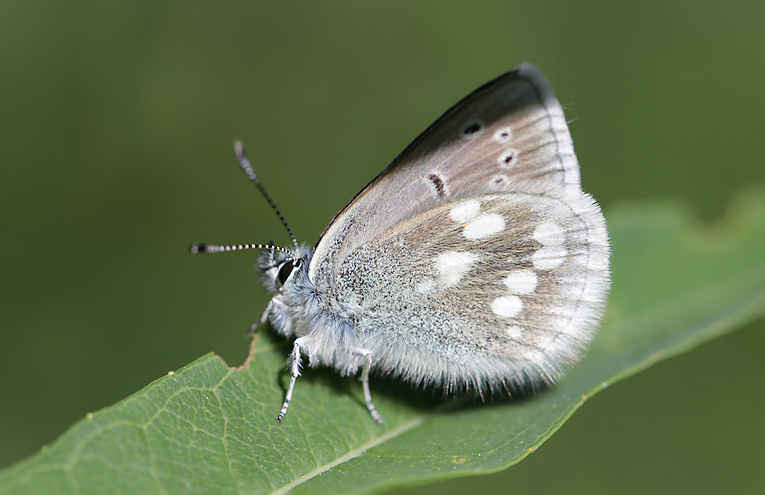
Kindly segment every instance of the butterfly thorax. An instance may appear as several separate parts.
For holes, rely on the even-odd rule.
[[[313,249],[307,246],[301,246],[293,256],[280,252],[264,251],[258,261],[258,269],[261,273],[264,286],[274,294],[266,310],[268,320],[278,333],[287,337],[306,337],[313,344],[307,347],[310,365],[331,365],[344,374],[353,374],[358,370],[361,355],[357,352],[362,348],[362,339],[358,329],[358,320],[345,302],[334,293],[327,290],[319,290],[309,278],[308,269],[313,256]]]

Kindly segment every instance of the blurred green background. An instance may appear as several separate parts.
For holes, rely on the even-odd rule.
[[[566,109],[582,167],[583,185],[607,209],[620,203],[671,197],[685,200],[698,218],[713,223],[741,188],[765,182],[762,154],[765,75],[765,4],[758,2],[656,1],[615,3],[606,1],[446,2],[244,2],[63,2],[51,1],[0,2],[0,281],[0,387],[0,467],[35,453],[84,415],[124,398],[160,376],[214,350],[231,365],[242,364],[248,349],[247,330],[268,301],[251,269],[255,252],[193,258],[185,252],[190,242],[288,242],[277,219],[235,166],[231,140],[243,138],[256,169],[301,240],[313,242],[334,214],[440,113],[477,86],[527,60],[541,67]],[[506,472],[417,488],[405,493],[461,493],[488,489],[529,493],[765,492],[765,397],[765,322],[760,320],[729,336],[651,369],[595,397],[534,455]]]

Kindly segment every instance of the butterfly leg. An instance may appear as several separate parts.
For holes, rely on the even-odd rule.
[[[276,420],[280,422],[286,414],[292,397],[296,381],[300,374],[301,360],[302,338],[299,338],[294,341],[293,349],[290,356],[291,379],[286,393],[284,402]]]
[[[268,319],[269,315],[272,310],[273,306],[273,300],[274,299],[270,300],[263,312],[258,322],[253,323],[253,326],[257,326],[259,324],[264,324]]]
[[[361,352],[363,360],[360,380],[362,383],[363,392],[366,405],[370,414],[375,422],[379,424],[383,424],[383,420],[377,411],[372,401],[369,385],[369,373],[371,366],[371,355],[369,351],[362,350]]]
[[[255,335],[258,326],[263,325],[267,321],[273,305],[273,299],[267,305],[261,316],[259,320],[251,324],[250,328],[247,335],[251,337]]]

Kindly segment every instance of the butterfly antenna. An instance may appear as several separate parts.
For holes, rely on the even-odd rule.
[[[291,229],[280,211],[258,179],[250,162],[245,154],[242,142],[237,139],[234,143],[234,151],[240,167],[244,172],[252,183],[260,192],[274,211],[286,229],[296,250],[299,249],[297,241]]]
[[[293,259],[297,258],[296,253],[284,248],[270,244],[250,244],[228,245],[219,245],[198,243],[191,245],[190,250],[191,254],[213,253],[235,251],[251,249],[269,249],[282,252],[290,255]]]

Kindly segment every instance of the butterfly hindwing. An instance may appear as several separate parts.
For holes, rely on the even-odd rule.
[[[479,389],[505,379],[525,383],[529,377],[552,381],[557,375],[561,364],[574,361],[591,336],[591,329],[601,310],[604,286],[602,256],[608,245],[591,243],[593,224],[592,202],[586,196],[572,197],[564,200],[526,193],[478,195],[433,208],[397,226],[345,256],[335,277],[317,280],[317,289],[331,292],[350,317],[357,322],[362,347],[375,356],[377,366],[416,382],[430,381],[451,386],[468,384]]]

